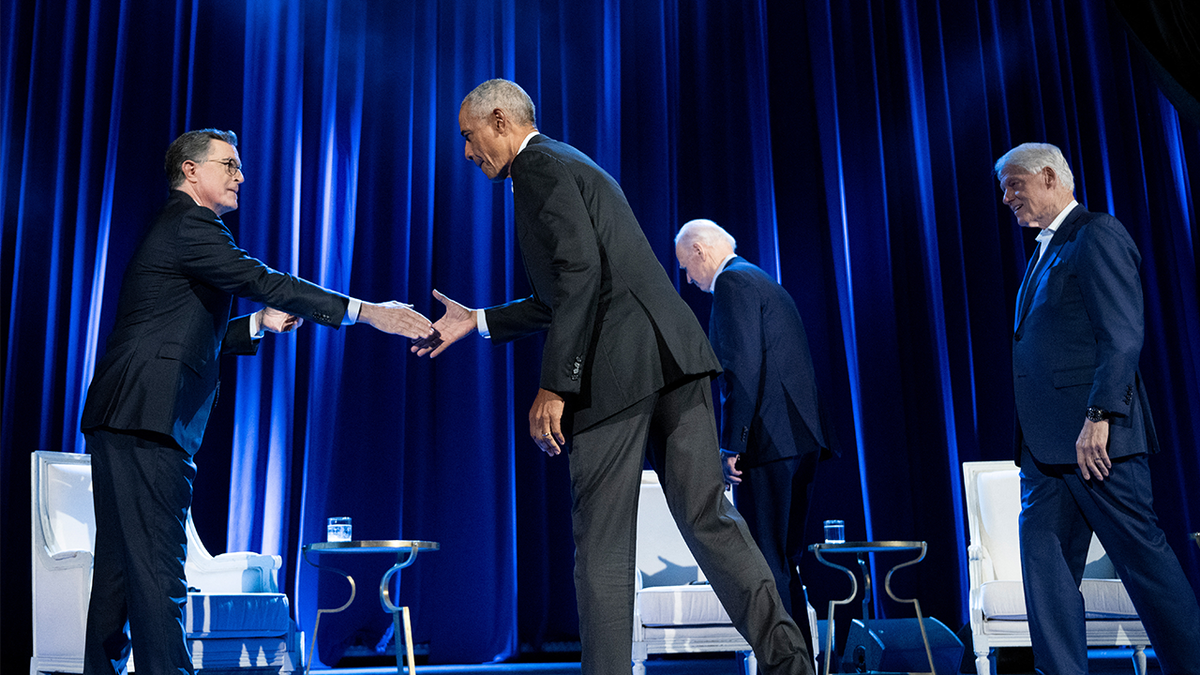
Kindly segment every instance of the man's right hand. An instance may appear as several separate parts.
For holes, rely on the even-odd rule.
[[[381,331],[393,334],[397,334],[416,339],[427,338],[433,334],[433,326],[426,317],[412,309],[411,305],[393,301],[382,303],[371,303],[363,301],[357,318]]]
[[[723,452],[721,456],[721,463],[726,485],[735,485],[740,484],[742,472],[735,467],[740,455],[727,454]]]
[[[411,347],[411,351],[420,356],[428,355],[432,358],[437,356],[453,343],[476,330],[477,326],[475,313],[480,310],[472,310],[459,303],[448,298],[435,289],[432,296],[445,306],[445,313],[433,325],[435,332],[434,339],[419,341]]]

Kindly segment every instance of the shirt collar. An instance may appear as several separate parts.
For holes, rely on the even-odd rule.
[[[1039,242],[1051,239],[1058,228],[1065,219],[1065,218],[1078,204],[1077,200],[1072,199],[1070,203],[1057,215],[1050,225],[1037,234],[1037,238]]]
[[[714,275],[709,288],[707,292],[711,293],[715,292],[716,281],[718,277],[733,258],[737,257],[737,253],[731,253],[722,260],[718,267],[717,271]]]
[[[517,154],[524,150],[532,138],[540,134],[536,129],[530,133],[526,136],[521,144]]]
[[[525,137],[520,146],[517,153],[519,155],[526,147],[532,138],[540,134],[536,129],[531,132]],[[515,193],[515,186],[510,179],[510,190]],[[511,179],[511,171],[510,173],[510,177]]]

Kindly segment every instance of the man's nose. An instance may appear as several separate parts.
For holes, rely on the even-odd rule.
[[[470,161],[473,161],[471,150],[469,142],[464,142],[464,158]]]

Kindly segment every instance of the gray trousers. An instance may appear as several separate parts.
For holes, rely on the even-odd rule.
[[[637,509],[641,473],[647,453],[660,479],[669,508],[685,540],[733,622],[752,647],[763,672],[773,675],[811,675],[812,662],[800,629],[784,609],[771,572],[740,515],[723,495],[723,479],[719,463],[719,442],[713,412],[709,378],[691,379],[651,396],[594,426],[573,435],[569,449],[573,530],[576,547],[575,580],[580,621],[583,675],[628,675],[631,669]]]

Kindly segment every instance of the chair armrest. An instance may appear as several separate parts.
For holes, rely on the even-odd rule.
[[[83,550],[63,550],[52,555],[43,547],[37,557],[44,568],[51,570],[58,570],[80,568],[90,569],[93,563],[93,553]]]
[[[642,623],[639,592],[644,588],[643,573],[640,569],[635,569],[634,615],[633,624],[633,638],[634,642],[644,641],[645,637],[645,628]]]
[[[232,552],[221,554],[211,558],[198,557],[187,561],[186,569],[188,585],[205,593],[278,592],[276,571],[282,567],[282,560],[280,556],[270,555],[248,552]]]
[[[996,580],[996,575],[991,556],[987,549],[978,544],[970,544],[968,548],[968,571],[970,588],[975,588],[987,581]]]

